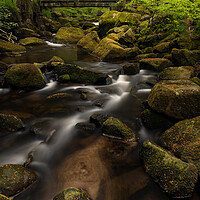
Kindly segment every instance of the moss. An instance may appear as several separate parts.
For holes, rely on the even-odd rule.
[[[41,39],[34,37],[29,37],[19,40],[19,43],[22,45],[26,46],[41,45],[45,44],[45,42]]]
[[[69,187],[71,188],[68,188],[64,190],[53,198],[53,200],[76,200],[74,199],[79,200],[91,200],[89,196],[84,190],[77,188],[73,187]]]
[[[77,43],[80,39],[84,37],[84,33],[82,29],[73,27],[61,27],[56,34],[55,39],[58,40],[68,43]]]
[[[161,43],[166,42],[170,42],[175,39],[175,38],[179,36],[179,33],[178,32],[174,32],[170,35],[169,35],[159,42]]]
[[[117,34],[118,33],[122,33],[123,31],[123,33],[127,31],[129,28],[129,26],[127,25],[123,25],[119,27],[115,27],[111,29],[107,32],[107,34],[116,33]]]
[[[112,60],[122,59],[126,57],[126,52],[124,48],[120,46],[121,45],[117,42],[108,38],[105,38],[101,40],[99,44],[96,48],[92,53],[94,55],[105,61]]]
[[[145,124],[143,125],[149,129],[157,129],[166,130],[166,129],[171,127],[174,123],[170,120],[164,116],[161,115],[151,110],[147,109],[145,109],[141,114],[141,118],[143,123]]]
[[[21,64],[15,65],[8,69],[6,73],[6,80],[8,84],[14,87],[25,88],[42,88],[45,86],[45,82],[44,78],[40,69],[38,68],[33,64],[28,64],[24,63],[26,64]]]
[[[200,60],[200,50],[190,50],[192,51],[185,49],[178,49],[174,48],[173,50],[172,48],[172,57],[173,61],[176,65],[183,66],[191,66],[193,65]]]
[[[70,81],[70,76],[67,74],[65,74],[61,76],[60,75],[58,81],[62,83],[65,83]]]
[[[182,119],[194,117],[200,115],[199,99],[200,97],[200,87],[191,81],[187,80],[169,80],[167,81],[161,81],[154,86],[151,91],[148,97],[148,103],[151,108],[155,111],[177,119]]]
[[[39,37],[39,36],[34,30],[27,28],[23,27],[23,28],[18,29],[18,33],[19,31],[18,35],[20,38],[31,37]]]
[[[107,135],[118,137],[119,137],[126,140],[133,140],[137,139],[135,137],[134,131],[129,128],[128,126],[123,123],[118,119],[113,117],[110,117],[103,123],[102,128],[103,133],[105,133]]]
[[[0,167],[0,193],[9,197],[14,195],[22,191],[38,179],[38,177],[33,171],[29,170],[21,165],[15,164],[8,164]]]
[[[160,186],[171,196],[175,198],[183,198],[191,196],[192,193],[194,189],[195,184],[197,181],[198,174],[195,165],[186,163],[177,158],[170,153],[153,143],[149,141],[145,141],[143,144],[142,148],[142,152],[141,154],[143,158],[145,167],[147,173],[151,175],[154,180],[159,183]]]
[[[26,48],[20,45],[11,43],[12,42],[8,42],[0,39],[0,53],[9,52],[25,52],[26,50]]]
[[[0,113],[0,127],[1,131],[5,131],[5,130],[10,132],[14,132],[19,130],[20,129],[24,127],[24,125],[20,118],[17,118],[19,117],[13,115],[5,114]]]
[[[5,72],[7,70],[8,66],[6,63],[0,61],[0,72]]]
[[[143,51],[144,54],[151,53],[153,53],[153,47],[146,47]]]
[[[91,52],[96,48],[100,41],[99,37],[96,31],[93,31],[89,33],[80,40],[79,41],[77,45],[82,48],[88,52]]]
[[[170,67],[163,70],[159,75],[159,79],[162,80],[179,80],[183,79],[184,80],[188,80],[194,76],[194,72],[195,72],[194,68],[191,66],[182,66],[180,67]]]
[[[118,41],[121,36],[121,34],[111,33],[106,37],[113,40],[117,42],[118,42]]]
[[[140,54],[135,57],[137,58],[135,59],[140,60],[148,58],[156,58],[159,56],[155,53],[147,53],[143,54]]]
[[[173,65],[172,62],[167,59],[163,58],[146,58],[141,60],[140,59],[140,64],[141,68],[149,69],[152,70],[161,71],[165,68],[169,67]]]

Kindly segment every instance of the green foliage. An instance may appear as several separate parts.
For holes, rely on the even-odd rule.
[[[42,14],[48,18],[52,19],[50,18],[52,18],[52,13],[50,9],[42,9]]]
[[[12,12],[14,14],[16,14],[18,12],[17,3],[16,4],[17,0],[1,0],[0,3],[0,8],[6,8]]]
[[[160,23],[155,24],[153,20],[152,22],[153,23],[148,25],[154,25],[154,29],[156,29],[158,33],[159,32],[161,28],[163,32],[171,30],[174,31],[184,32],[186,31],[190,33],[194,30],[191,30],[193,25],[196,23],[198,31],[200,28],[200,0],[147,0],[131,0],[131,2],[127,4],[126,5],[127,8],[133,8],[133,6],[142,6],[147,10],[148,10],[151,16],[155,18],[155,14],[159,16],[164,16]],[[123,0],[120,0],[119,3],[122,1]],[[165,28],[164,30],[162,29]]]

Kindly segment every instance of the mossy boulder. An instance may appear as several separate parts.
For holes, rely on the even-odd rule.
[[[66,43],[77,43],[80,39],[84,37],[84,32],[81,28],[71,27],[61,27],[56,34],[55,39]]]
[[[34,64],[25,63],[23,64],[18,64],[11,67],[7,70],[6,75],[6,80],[8,84],[14,87],[23,88],[35,88],[33,89],[43,88],[45,85],[46,84],[43,76],[40,69],[35,66]]]
[[[142,52],[141,51],[138,47],[133,47],[131,48],[125,48],[126,54],[126,58],[129,59],[133,59]]]
[[[127,140],[131,140],[135,141],[136,138],[135,135],[134,131],[132,130],[125,124],[118,119],[113,117],[110,117],[103,123],[102,128],[103,133],[109,136],[112,136],[121,138]]]
[[[94,51],[95,47],[96,48],[100,41],[99,37],[96,31],[93,31],[89,33],[81,39],[79,41],[77,45],[79,45],[77,46],[85,50],[90,53],[90,52]]]
[[[157,71],[161,71],[166,68],[169,67],[171,67],[173,65],[171,61],[167,59],[163,58],[144,58],[146,59],[142,59],[141,58],[140,63],[141,68],[153,70]]]
[[[35,37],[26,37],[28,38],[21,39],[19,40],[19,44],[23,45],[24,46],[29,46],[40,45],[44,45],[45,43],[43,40]]]
[[[179,48],[181,49],[196,50],[200,50],[200,35],[191,35],[193,36],[188,35],[187,36],[183,36],[178,38],[177,39],[176,41]]]
[[[96,126],[101,127],[103,124],[109,117],[107,114],[101,113],[95,113],[91,116],[90,117],[90,122],[95,124]]]
[[[22,128],[24,127],[24,125],[21,119],[18,117],[14,115],[0,113],[0,130],[2,131],[6,131],[13,132],[17,131]]]
[[[21,165],[15,164],[8,164],[0,167],[0,193],[9,197],[12,196],[13,196],[20,192],[24,190],[30,185],[35,182],[38,178],[38,177],[35,172],[32,171],[26,168]]]
[[[177,123],[169,129],[165,131],[162,135],[161,139],[162,143],[163,146],[168,149],[176,155],[181,159],[187,162],[189,162],[194,163],[197,167],[200,174],[200,150],[199,152],[200,146],[200,116],[197,117],[193,118],[184,120]]]
[[[139,63],[129,63],[124,65],[123,64],[123,68],[124,74],[129,75],[133,75],[138,74],[140,70]]]
[[[132,45],[133,46],[135,41],[136,41],[135,35],[131,28],[129,28],[119,39],[119,43],[125,45],[130,46],[128,45]]]
[[[119,27],[115,27],[111,29],[107,32],[107,34],[116,33],[116,34],[121,33],[122,33],[126,32],[129,28],[129,26],[127,25],[123,25]]]
[[[66,74],[59,76],[58,81],[61,83],[66,83],[70,81],[70,75]]]
[[[179,80],[183,79],[184,80],[188,80],[192,78],[193,76],[194,78],[195,70],[192,66],[181,66],[179,67],[170,67],[163,70],[159,75],[159,80]]]
[[[135,25],[140,20],[141,16],[140,14],[124,12],[113,11],[110,11],[106,12],[100,17],[99,22],[99,32],[101,37],[105,36],[109,29],[110,30],[111,28],[118,27],[124,25]]]
[[[177,158],[172,154],[159,146],[149,141],[145,141],[143,144],[141,153],[144,163],[146,172],[159,184],[161,188],[171,196],[174,198],[183,198],[190,197],[194,189],[198,177],[198,173],[197,169],[195,165],[191,163],[187,163]]]
[[[70,79],[70,81],[74,82],[83,83],[102,85],[106,84],[110,84],[112,81],[109,77],[109,76],[100,72],[90,70],[82,68],[78,66],[70,64],[62,64],[55,67],[55,70],[59,76],[60,81],[62,79],[63,81],[63,78],[68,81],[68,76],[66,75],[69,75]]]
[[[69,187],[71,188],[68,188],[64,190],[53,198],[53,200],[76,200],[74,199],[79,200],[91,200],[91,199],[86,191],[83,190],[78,188],[73,187]]]
[[[126,56],[126,52],[124,48],[120,46],[121,45],[117,42],[113,40],[108,38],[105,38],[101,40],[99,44],[92,53],[93,55],[98,57],[102,60],[107,61],[111,60],[124,59]]]
[[[153,129],[165,130],[171,127],[174,123],[169,119],[167,117],[153,111],[149,109],[145,109],[142,113],[141,111],[141,118],[143,123],[145,127],[152,130]]]
[[[190,79],[192,80],[191,81],[195,83],[200,86],[200,79],[198,77],[194,77]]]
[[[173,40],[179,36],[179,33],[177,32],[173,32],[173,33],[169,35],[160,41],[160,43],[169,42],[173,41]]]
[[[156,58],[159,56],[155,53],[143,53],[145,54],[140,54],[135,57],[137,58],[135,59],[140,60],[148,58]]]
[[[5,72],[8,68],[8,64],[5,63],[0,61],[0,72]]]
[[[17,44],[13,44],[13,43],[6,41],[0,39],[0,53],[9,52],[25,52],[26,50],[26,48],[21,45]]]
[[[160,43],[155,46],[154,45],[153,51],[156,53],[164,53],[172,51],[171,50],[171,46],[172,46],[171,42],[162,42],[164,43]]]
[[[117,33],[109,33],[111,34],[107,35],[107,38],[111,39],[118,42],[118,41],[122,34],[121,33],[115,34]]]
[[[198,62],[200,59],[200,50],[191,50],[183,49],[179,49],[173,48],[171,54],[172,52],[172,57],[173,61],[176,65],[183,66],[191,66]]]
[[[4,195],[0,194],[0,200],[9,200],[9,198]]]
[[[189,80],[167,80],[165,81],[161,81],[156,84],[152,89],[148,97],[148,103],[151,108],[155,111],[161,113],[162,113],[170,117],[178,119],[184,119],[194,117],[200,115],[199,99],[200,97],[200,86],[196,85],[196,84]]]
[[[34,31],[34,30],[27,28],[23,27],[18,29],[18,33],[17,34],[19,38],[32,37],[37,37],[41,36]]]

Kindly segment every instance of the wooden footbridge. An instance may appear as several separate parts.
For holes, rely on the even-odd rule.
[[[50,7],[48,8],[55,7],[110,7],[114,6],[117,2],[119,0],[41,0],[40,3],[41,7]]]

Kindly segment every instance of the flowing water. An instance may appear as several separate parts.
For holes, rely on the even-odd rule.
[[[121,68],[122,64],[114,63],[100,62],[90,56],[78,53],[75,47],[67,47],[61,44],[55,44],[47,41],[47,45],[44,46],[31,48],[28,52],[18,57],[1,57],[2,61],[10,64],[28,62],[28,63],[49,61],[53,56],[59,56],[67,63],[74,63],[85,68],[97,70],[109,74],[113,79],[113,84],[105,86],[98,86],[78,84],[58,84],[57,82],[50,81],[45,88],[35,91],[14,91],[7,88],[0,90],[0,95],[1,111],[8,113],[12,111],[14,113],[20,114],[25,123],[25,129],[14,134],[4,135],[2,132],[0,151],[0,165],[11,163],[16,163],[23,164],[26,160],[29,152],[34,151],[34,158],[29,167],[37,172],[41,179],[29,189],[14,198],[16,200],[49,200],[64,188],[72,186],[81,187],[87,190],[95,200],[151,200],[170,199],[145,173],[139,155],[141,142],[147,139],[156,141],[161,131],[153,132],[147,131],[142,125],[138,117],[142,109],[142,104],[146,99],[151,89],[147,82],[148,80],[156,77],[156,73],[148,70],[140,70],[139,74],[132,76],[121,75],[116,78],[114,71]],[[116,138],[108,138],[102,135],[98,128],[88,133],[84,133],[74,126],[80,122],[88,122],[91,115],[98,112],[103,112],[112,116],[117,117],[134,129],[139,140],[139,144],[121,142]],[[30,127],[37,122],[46,122],[45,134],[41,136],[30,132]],[[63,93],[67,95],[67,98],[49,99],[49,96],[58,93]],[[87,100],[83,100],[79,97],[82,91],[92,96]],[[55,132],[47,143],[42,143],[47,136],[53,129]],[[103,100],[104,103],[102,107],[95,106],[96,100]],[[192,199],[199,199],[196,193]]]

